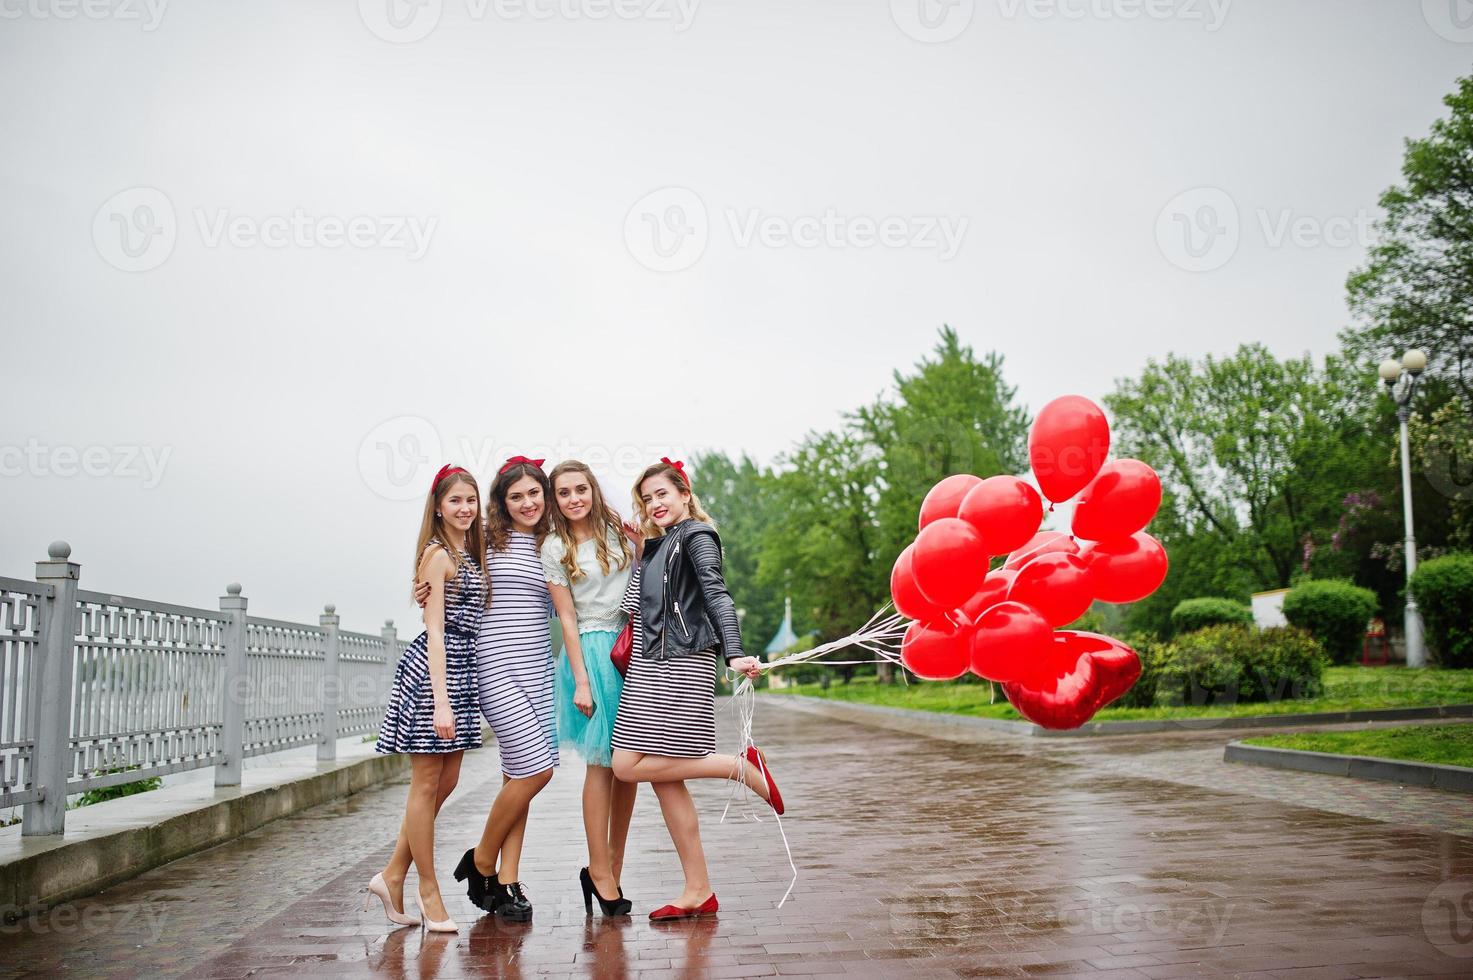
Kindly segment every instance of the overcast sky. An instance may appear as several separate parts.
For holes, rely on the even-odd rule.
[[[630,476],[651,458],[715,447],[769,461],[810,428],[828,428],[930,349],[943,322],[979,351],[997,349],[1030,410],[1068,391],[1098,397],[1154,354],[1218,352],[1259,340],[1281,355],[1329,352],[1346,320],[1343,279],[1361,261],[1378,194],[1397,179],[1404,137],[1424,134],[1473,56],[1473,12],[1455,0],[460,0],[310,0],[192,5],[134,0],[0,0],[0,318],[6,336],[0,423],[0,574],[29,578],[51,539],[69,540],[86,588],[213,608],[227,581],[242,581],[254,614],[306,621],[335,601],[348,628],[375,632],[388,616],[413,633],[405,595],[424,484],[444,459],[488,476],[506,455],[591,456],[626,509]]]

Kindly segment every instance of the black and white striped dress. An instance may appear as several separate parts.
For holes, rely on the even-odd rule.
[[[715,712],[714,704],[717,654],[714,650],[667,660],[655,660],[642,656],[645,640],[639,609],[641,568],[637,566],[631,576],[622,606],[631,616],[633,641],[629,671],[625,679],[612,739],[612,749],[679,758],[701,758],[716,753]]]
[[[555,768],[559,763],[554,708],[554,666],[549,625],[550,597],[534,535],[511,530],[506,551],[488,551],[487,566],[491,581],[491,604],[481,620],[475,649],[481,711],[495,734],[504,775],[521,779]]]

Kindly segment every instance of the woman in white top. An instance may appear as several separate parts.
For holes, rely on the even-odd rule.
[[[637,787],[614,778],[611,766],[611,740],[624,680],[609,658],[614,643],[629,618],[620,605],[640,542],[637,530],[623,525],[616,511],[606,505],[598,483],[586,465],[571,459],[556,466],[550,476],[553,490],[552,531],[543,540],[540,553],[544,572],[562,630],[565,649],[556,666],[556,715],[560,742],[575,749],[587,764],[582,801],[590,864],[579,873],[586,910],[591,914],[594,896],[606,915],[627,915],[631,907],[619,886],[625,848]],[[627,533],[634,536],[634,546],[624,539]]]

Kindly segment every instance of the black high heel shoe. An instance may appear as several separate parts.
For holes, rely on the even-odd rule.
[[[592,901],[596,897],[604,916],[615,916],[628,915],[632,908],[632,903],[624,898],[620,889],[620,897],[612,901],[604,899],[598,892],[587,867],[583,867],[580,872],[580,883],[582,888],[586,911],[587,915],[592,915]]]
[[[470,901],[484,911],[495,912],[495,904],[488,885],[489,879],[478,871],[474,859],[474,848],[466,851],[453,873],[456,881],[466,881]]]

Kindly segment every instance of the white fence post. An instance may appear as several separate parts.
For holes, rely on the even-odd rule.
[[[227,586],[227,595],[219,598],[220,609],[229,618],[225,629],[224,666],[222,673],[222,761],[215,765],[215,786],[237,786],[241,785],[244,750],[244,722],[245,704],[249,693],[246,647],[247,598],[243,596],[240,583],[232,583]]]
[[[320,623],[325,635],[324,655],[322,679],[322,699],[323,713],[317,748],[317,761],[322,762],[332,762],[336,760],[339,722],[339,711],[342,699],[343,687],[339,661],[339,618],[336,614],[334,605],[328,604],[320,618]]]
[[[398,639],[394,620],[386,620],[381,634],[383,642],[385,657],[383,670],[382,687],[380,692],[382,702],[387,703],[387,692],[391,690],[399,658],[402,654],[402,647]]]
[[[52,595],[39,603],[39,635],[34,649],[33,674],[28,680],[28,713],[32,730],[31,785],[44,787],[43,799],[23,806],[22,836],[63,834],[70,757],[70,720],[72,700],[73,651],[77,622],[77,597],[79,565],[69,561],[71,547],[64,541],[55,541],[48,548],[49,559],[36,563],[36,581],[53,589]]]

